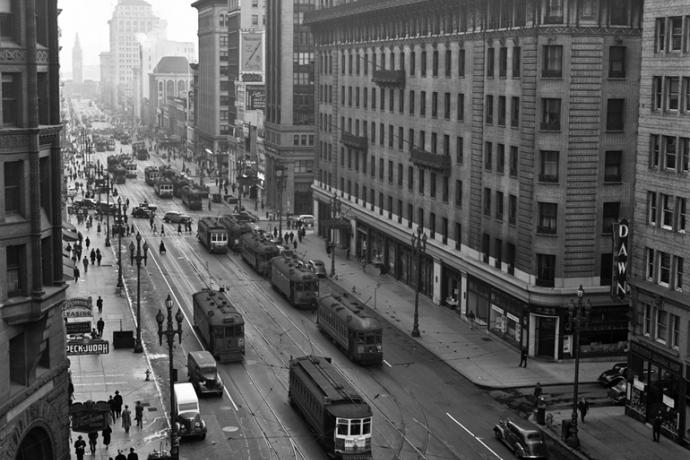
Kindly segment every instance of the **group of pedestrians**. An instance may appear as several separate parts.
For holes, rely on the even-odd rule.
[[[86,442],[80,434],[74,444],[75,453],[77,460],[84,460],[84,456],[86,452]],[[123,450],[118,449],[116,457],[109,457],[109,460],[139,460],[138,455],[134,448],[129,448],[129,454],[125,456]],[[92,457],[96,454],[96,447],[98,436],[98,431],[90,431],[87,436],[89,440],[89,445]],[[103,442],[107,449],[110,442],[110,433],[112,431],[108,425],[103,431]]]
[[[91,242],[89,237],[84,238],[82,233],[78,231],[77,240],[73,247],[69,242],[65,248],[65,251],[69,254],[71,254],[71,258],[74,263],[73,272],[73,276],[75,283],[79,280],[81,273],[78,265],[78,261],[81,261],[83,266],[84,274],[88,273],[89,265],[94,266],[101,266],[102,255],[100,249],[100,248],[91,247]],[[82,254],[85,246],[86,253],[82,259]]]

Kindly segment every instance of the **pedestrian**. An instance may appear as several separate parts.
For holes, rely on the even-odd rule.
[[[100,249],[97,248],[96,253],[96,257],[98,266],[101,266],[102,255],[101,254]]]
[[[95,455],[97,442],[98,434],[99,433],[95,430],[91,430],[88,434],[89,444],[92,455]]]
[[[90,240],[88,236],[87,236],[84,242],[87,250],[89,249],[90,244]]]
[[[125,432],[125,433],[129,433],[129,430],[131,426],[131,411],[129,410],[128,405],[125,405],[124,412],[123,410],[121,414],[122,422],[122,427],[124,428]]]
[[[543,394],[543,390],[539,382],[537,382],[536,386],[533,393],[535,404],[542,395]]]
[[[277,227],[274,226],[273,232],[274,236],[274,238],[277,238],[278,234],[278,230]]]
[[[143,422],[143,407],[140,401],[137,401],[135,407],[135,417],[136,425],[139,429],[143,427],[142,420]]]
[[[520,360],[519,367],[523,367],[526,368],[527,364],[528,351],[527,350],[526,346],[522,346],[521,349],[520,356]]]
[[[655,442],[659,442],[662,423],[663,421],[662,415],[662,411],[658,409],[658,411],[652,422],[653,434],[653,441]]]
[[[467,317],[470,325],[470,329],[473,329],[474,322],[475,318],[475,314],[473,310],[471,310],[467,313]]]
[[[165,236],[165,228],[163,222],[161,225],[160,233],[161,237]]]
[[[85,275],[88,271],[88,268],[89,262],[87,257],[85,255],[82,261],[84,267]]]
[[[116,456],[114,460],[127,460],[127,458],[122,451],[118,449],[118,455]]]
[[[114,399],[113,397],[115,408],[115,415],[118,419],[121,415],[123,402],[123,398],[122,397],[116,389]],[[131,425],[131,421],[130,419],[130,423]]]
[[[297,241],[293,241],[293,246],[296,251],[298,244],[298,242]]]
[[[109,398],[107,402],[111,412],[111,417],[114,421],[116,417],[116,405],[112,395],[109,395]]]
[[[102,313],[103,305],[103,300],[101,296],[99,296],[96,302],[96,304],[100,315]]]
[[[290,240],[290,242],[293,242],[295,237],[294,232],[291,231],[289,234]]]
[[[73,268],[73,276],[75,283],[75,285],[78,281],[80,274],[80,272],[77,266],[75,265]]]
[[[79,435],[77,440],[74,445],[75,451],[76,456],[77,460],[83,460],[84,458],[86,443],[83,439],[81,435]]]
[[[98,321],[97,324],[98,333],[99,337],[103,337],[104,323],[102,316]]]
[[[111,441],[111,436],[112,430],[108,424],[102,431],[103,444],[105,445],[105,449],[107,450],[109,445]]]
[[[212,204],[211,203],[211,199],[209,199],[208,204],[208,210],[211,211]]]
[[[127,457],[127,460],[137,460],[139,459],[138,455],[135,451],[134,448],[130,448],[130,452]]]
[[[177,229],[178,235],[181,235],[182,233],[182,228],[181,223],[178,223],[178,227]]]
[[[588,411],[589,407],[589,403],[586,399],[585,397],[582,397],[578,403],[577,406],[580,413],[582,423],[585,423],[585,417]]]
[[[95,265],[96,259],[96,253],[94,248],[92,248],[90,254],[90,259],[91,265]]]

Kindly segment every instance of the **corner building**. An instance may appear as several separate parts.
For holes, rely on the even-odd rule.
[[[632,313],[629,367],[630,391],[625,413],[643,422],[651,421],[660,410],[663,418],[662,433],[685,446],[690,445],[690,407],[690,286],[684,275],[686,259],[690,261],[690,240],[686,234],[687,203],[690,198],[690,185],[688,181],[690,152],[690,3],[679,0],[646,0],[644,4],[638,138],[632,244],[631,299]]]
[[[62,317],[66,286],[63,276],[62,241],[62,168],[60,146],[61,123],[59,106],[60,94],[59,82],[57,0],[6,1],[1,16],[0,40],[4,49],[0,54],[1,93],[0,110],[0,342],[0,450],[2,457],[18,460],[61,460],[70,458],[68,411],[69,397],[68,362],[65,351],[65,333]]]
[[[527,346],[530,355],[556,360],[574,356],[568,310],[581,284],[592,307],[589,323],[581,331],[581,356],[622,354],[627,344],[627,305],[612,298],[612,224],[631,214],[638,103],[641,0],[466,0],[444,1],[319,1],[316,11],[304,17],[313,32],[316,47],[317,129],[317,169],[313,186],[315,215],[319,223],[331,219],[333,196],[338,196],[340,213],[351,225],[337,231],[340,244],[405,283],[416,285],[417,263],[409,241],[419,226],[429,236],[422,264],[421,292],[440,305],[457,299],[462,315],[472,311],[480,324],[516,347]]]

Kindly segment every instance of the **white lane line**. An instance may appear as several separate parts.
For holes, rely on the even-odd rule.
[[[391,368],[392,368],[392,365],[384,359],[383,362],[386,365]]]
[[[499,455],[493,450],[477,436],[468,429],[461,423],[446,411],[447,418],[448,417],[459,426],[464,430],[472,437],[476,440],[490,452],[497,458],[500,460],[503,460],[501,456]]]
[[[124,385],[130,382],[126,381],[107,381],[103,383],[106,385]],[[95,384],[93,383],[74,383],[72,384],[76,387],[81,386],[92,386]]]

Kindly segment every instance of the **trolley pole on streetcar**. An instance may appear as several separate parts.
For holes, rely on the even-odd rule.
[[[179,460],[179,441],[177,436],[176,421],[177,416],[175,404],[174,389],[175,372],[173,360],[173,348],[175,335],[178,335],[179,342],[181,345],[182,323],[184,318],[179,308],[174,317],[177,324],[177,330],[173,325],[173,316],[172,312],[173,302],[169,293],[166,300],[167,319],[166,330],[162,329],[166,317],[159,308],[159,310],[156,316],[156,320],[158,324],[159,345],[162,345],[163,336],[167,338],[169,361],[170,406],[170,458],[174,460]]]

